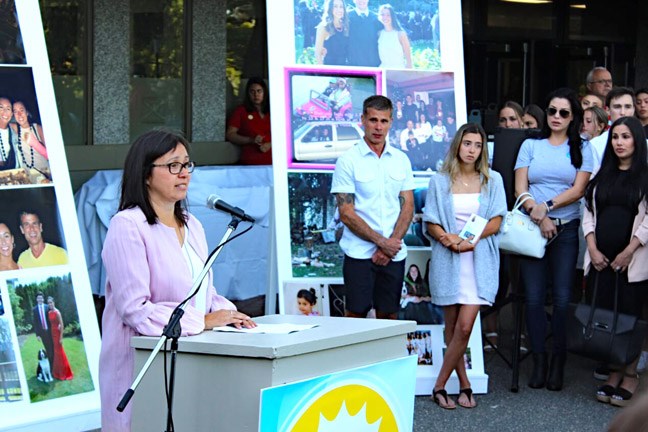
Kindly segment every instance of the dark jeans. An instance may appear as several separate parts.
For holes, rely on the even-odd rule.
[[[545,353],[545,344],[547,324],[547,316],[545,310],[546,295],[549,284],[552,288],[553,311],[551,320],[553,337],[553,354],[566,352],[566,334],[565,327],[568,305],[574,279],[579,246],[578,241],[578,233],[580,220],[576,219],[558,228],[558,236],[547,247],[544,257],[539,259],[525,257],[520,259],[520,271],[526,295],[527,323],[527,329],[533,353]]]

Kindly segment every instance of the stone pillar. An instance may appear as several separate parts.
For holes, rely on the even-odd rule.
[[[93,58],[94,70],[93,83],[94,87],[93,108],[93,134],[94,144],[120,144],[129,143],[129,80],[130,76],[129,13],[129,0],[95,0],[94,11],[94,54]]]
[[[193,2],[193,57],[192,64],[193,74],[192,87],[193,91],[192,108],[192,142],[216,142],[225,140],[226,110],[226,94],[228,83],[226,77],[226,15],[222,0],[202,0]]]

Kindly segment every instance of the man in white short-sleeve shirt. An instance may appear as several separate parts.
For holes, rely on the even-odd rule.
[[[404,152],[387,144],[386,140],[392,123],[392,105],[390,100],[383,96],[371,96],[364,101],[362,119],[365,132],[364,140],[338,158],[333,176],[331,192],[335,195],[342,222],[345,226],[340,245],[345,254],[343,273],[346,291],[345,316],[364,318],[373,307],[376,311],[376,317],[395,319],[399,308],[400,295],[404,276],[404,267],[407,251],[402,239],[407,232],[413,216],[413,193],[414,185],[411,164]]]

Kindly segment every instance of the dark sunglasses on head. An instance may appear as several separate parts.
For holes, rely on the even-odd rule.
[[[571,113],[570,111],[565,109],[561,109],[559,110],[553,107],[548,107],[550,108],[547,108],[546,112],[549,116],[553,116],[557,113],[564,119],[568,118],[569,117]]]

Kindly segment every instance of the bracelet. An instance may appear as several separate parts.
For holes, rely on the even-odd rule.
[[[548,213],[552,210],[549,207],[549,206],[546,201],[544,202],[543,203],[547,210],[547,214]]]

